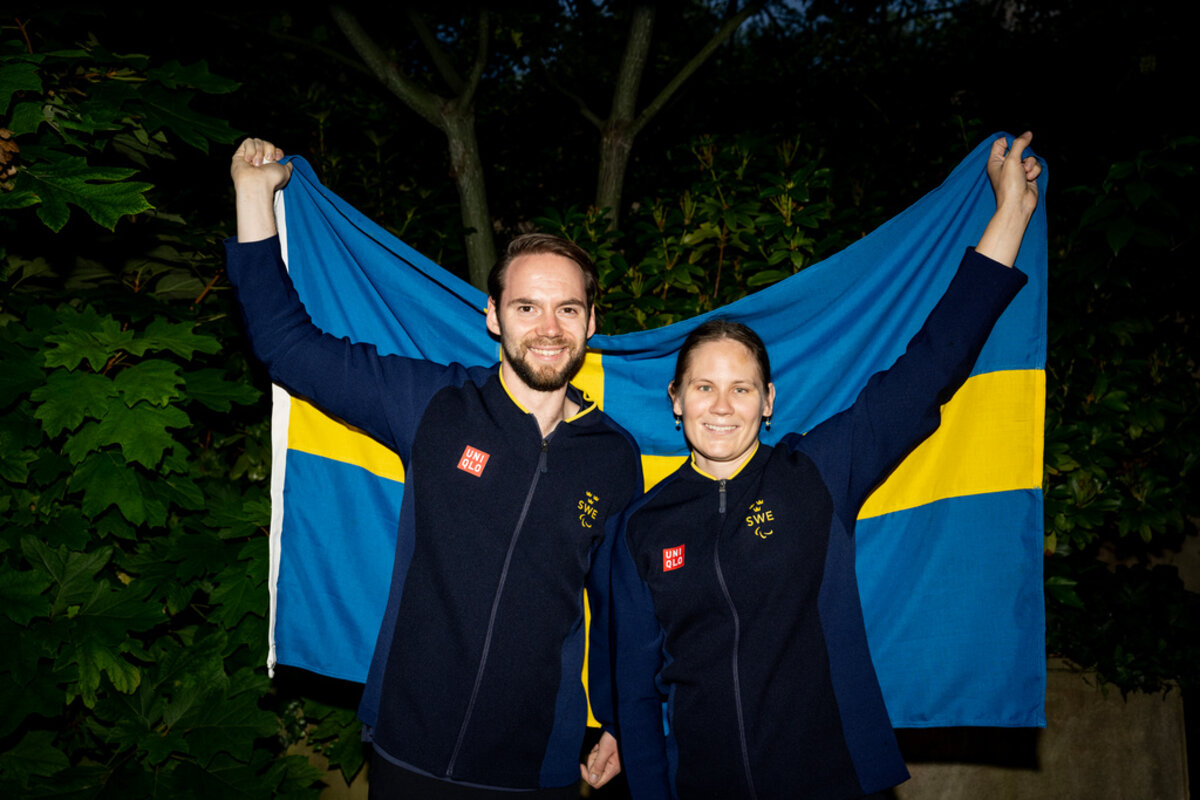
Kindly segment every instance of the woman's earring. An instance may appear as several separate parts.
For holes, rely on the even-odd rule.
[[[769,416],[765,418],[765,427],[767,431],[771,431],[772,418]]]
[[[678,431],[681,427],[681,416],[676,414],[674,418],[675,424],[675,429]]]

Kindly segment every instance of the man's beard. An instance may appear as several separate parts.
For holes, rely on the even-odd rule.
[[[527,360],[529,349],[535,347],[553,347],[566,346],[569,353],[571,348],[571,340],[566,338],[534,340],[528,343],[517,343],[518,352],[513,352],[508,339],[502,336],[502,345],[505,361],[509,364],[516,374],[528,387],[538,391],[548,392],[562,389],[576,374],[584,362],[586,355],[586,347],[580,347],[577,352],[571,353],[569,361],[560,370],[550,366],[535,367]]]

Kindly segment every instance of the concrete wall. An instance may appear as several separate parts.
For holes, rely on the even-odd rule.
[[[1114,689],[1104,694],[1081,675],[1053,662],[1048,672],[1047,727],[1044,731],[964,728],[900,732],[901,747],[913,778],[895,790],[896,800],[1127,800],[1185,800],[1189,798],[1183,704],[1178,690],[1166,695],[1130,695],[1127,701]],[[336,770],[327,774],[322,800],[365,800],[367,793],[365,769],[349,787]],[[306,755],[314,765],[324,768],[327,762],[302,744],[294,745],[290,752]],[[628,797],[618,785],[597,794],[595,799]]]
[[[913,778],[895,790],[897,800],[1037,800],[1041,798],[1060,800],[1186,800],[1189,796],[1183,705],[1179,691],[1166,695],[1130,695],[1127,701],[1114,689],[1105,694],[1085,681],[1084,677],[1052,662],[1049,674],[1047,697],[1047,728],[1041,732],[956,729],[925,732],[903,732],[901,742]]]

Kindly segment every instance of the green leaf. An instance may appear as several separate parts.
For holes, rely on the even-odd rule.
[[[1134,222],[1127,216],[1122,216],[1106,225],[1106,237],[1113,254],[1117,255],[1133,236],[1136,230]]]
[[[1053,576],[1046,579],[1045,585],[1046,591],[1055,601],[1074,608],[1085,608],[1076,591],[1077,581],[1063,576]]]
[[[0,479],[13,483],[22,484],[28,479],[29,465],[37,460],[37,454],[31,450],[16,450],[4,445],[4,437],[0,435]]]
[[[348,783],[357,774],[363,763],[363,751],[361,737],[362,724],[352,709],[330,707],[311,700],[305,700],[305,713],[310,721],[316,716],[322,720],[310,733],[309,738],[319,743],[333,738],[333,744],[323,750],[329,760],[330,767],[339,767]]]
[[[35,668],[21,671],[28,673],[18,677],[8,664],[2,664],[2,671],[6,673],[6,679],[0,682],[0,736],[9,736],[13,731],[32,727],[23,724],[28,716],[36,714],[49,719],[61,715],[63,699],[61,690],[51,681],[47,680],[42,671]],[[28,630],[22,630],[20,634],[21,648],[9,648],[7,650],[34,649],[34,645],[29,640],[33,638]],[[17,641],[17,632],[13,631],[12,641]]]
[[[44,385],[34,390],[30,396],[33,401],[41,403],[34,413],[35,418],[41,420],[43,429],[48,436],[54,437],[64,430],[73,430],[87,417],[101,419],[108,411],[109,399],[117,395],[113,382],[104,376],[92,373],[56,370],[50,374]]]
[[[207,702],[196,705],[192,713],[179,721],[178,726],[185,727],[190,752],[202,763],[221,752],[240,755],[253,750],[254,739],[274,735],[278,725],[274,715],[258,708],[255,694],[246,690],[220,698],[212,698]]]
[[[141,673],[135,666],[126,661],[114,647],[89,638],[75,644],[74,657],[70,660],[78,666],[79,695],[88,708],[95,708],[102,675],[107,675],[114,688],[121,693],[129,694],[136,690],[141,680]]]
[[[71,550],[83,550],[92,539],[92,527],[90,521],[85,519],[79,509],[73,506],[60,508],[58,513],[39,527],[39,533],[47,544],[54,547],[64,546]],[[66,459],[58,459],[65,463]]]
[[[183,86],[191,87],[209,94],[225,94],[236,90],[241,84],[235,81],[215,75],[210,72],[206,61],[202,60],[185,66],[180,64],[177,60],[171,60],[161,66],[147,70],[147,77],[158,81],[171,90]]]
[[[749,277],[746,282],[747,286],[754,287],[768,284],[776,282],[790,276],[792,272],[781,270],[762,270]]]
[[[155,731],[150,731],[138,741],[138,745],[147,753],[147,762],[151,765],[158,765],[174,754],[189,755],[185,737],[181,733],[174,731],[169,731],[162,733]]]
[[[0,114],[6,114],[13,94],[21,91],[40,92],[43,88],[36,64],[19,62],[0,65]]]
[[[267,611],[267,599],[264,587],[266,576],[262,570],[254,567],[266,567],[266,559],[247,565],[240,562],[223,571],[217,578],[217,587],[211,595],[211,601],[216,607],[215,612],[216,616],[226,628],[232,629],[248,614],[264,617]]]
[[[21,785],[27,784],[29,778],[35,776],[49,777],[67,768],[70,764],[67,756],[53,745],[55,736],[53,731],[33,731],[26,734],[16,746],[0,756],[0,773],[6,776],[9,780]]]
[[[19,102],[14,108],[8,125],[9,129],[14,136],[35,133],[38,127],[47,121],[44,110],[44,103],[40,100]]]
[[[150,359],[121,371],[117,376],[114,382],[117,391],[122,395],[122,399],[126,406],[131,407],[143,400],[155,406],[165,406],[171,401],[181,396],[177,388],[185,382],[179,374],[177,364],[159,359]]]
[[[361,736],[361,723],[352,724],[326,751],[330,766],[339,768],[347,783],[353,780],[364,764],[364,748]]]
[[[154,285],[153,294],[160,299],[164,300],[181,299],[195,299],[205,290],[205,283],[197,277],[181,269],[174,269],[163,274]]]
[[[110,357],[122,350],[128,349],[134,338],[134,332],[123,330],[121,324],[110,316],[102,316],[89,305],[81,312],[68,307],[61,308],[57,314],[61,322],[44,341],[58,346],[45,352],[44,360],[47,367],[63,366],[70,370],[74,370],[81,360],[86,360],[93,370],[99,372],[105,365]]]
[[[68,221],[70,214],[69,205],[76,205],[98,224],[112,231],[122,216],[135,214],[153,208],[144,196],[153,185],[127,180],[137,171],[129,168],[91,167],[82,156],[66,156],[51,162],[39,162],[19,171],[14,181],[14,193],[31,193],[40,203],[37,216],[54,232],[60,231]]]
[[[7,407],[16,399],[26,396],[44,380],[44,372],[37,354],[25,348],[9,342],[0,342],[0,363],[4,364],[0,372],[0,409]]]
[[[117,506],[126,520],[136,525],[148,521],[148,504],[140,491],[141,487],[133,468],[110,452],[91,453],[76,470],[70,481],[71,491],[84,491],[82,509],[85,515],[94,518],[111,506]]]
[[[189,108],[194,93],[168,89],[160,86],[146,86],[142,93],[142,101],[146,104],[143,114],[143,124],[148,131],[155,131],[161,128],[167,129],[182,141],[207,154],[210,140],[219,143],[232,143],[238,136],[238,132],[224,120],[212,117]]]
[[[184,374],[188,397],[201,403],[215,411],[226,413],[230,411],[233,403],[248,405],[253,403],[259,398],[261,393],[249,384],[230,381],[224,377],[225,371],[220,369],[208,368]]]
[[[102,439],[100,426],[98,422],[89,422],[68,438],[63,448],[63,452],[68,458],[71,464],[78,464],[90,454],[99,451],[102,446]]]
[[[164,477],[155,482],[155,489],[160,498],[172,505],[184,509],[194,511],[203,509],[205,504],[205,497],[203,491],[189,476],[176,474],[169,477]]]
[[[171,693],[174,697],[164,708],[163,717],[166,724],[173,728],[206,693],[223,693],[228,690],[229,680],[224,667],[224,653],[228,644],[228,638],[220,628],[209,628],[210,632],[186,646],[180,646],[172,641],[165,642],[166,647],[159,659],[154,677],[154,685],[157,691]]]
[[[262,495],[244,497],[236,495],[228,498],[218,498],[210,497],[206,506],[208,513],[202,523],[222,532],[228,531],[231,536],[241,537],[252,535],[259,529],[268,525],[270,521],[270,504],[268,499]]]
[[[27,189],[19,190],[15,188],[10,191],[0,192],[0,211],[9,210],[17,210],[37,205],[41,201],[36,193]]]
[[[270,775],[269,767],[274,765],[274,760],[269,752],[248,749],[238,753],[238,758],[223,753],[211,758],[199,757],[196,762],[190,760],[179,763],[170,775],[170,782],[163,781],[163,794],[170,797],[217,798],[224,800],[254,800],[267,797],[275,798],[275,780]],[[249,764],[239,759],[248,754],[251,760]]]
[[[23,536],[21,542],[22,550],[28,560],[47,574],[57,586],[53,600],[52,611],[58,615],[69,606],[80,603],[89,598],[95,591],[97,573],[109,562],[113,552],[112,548],[106,547],[90,553],[67,550],[63,545],[53,549],[34,536]]]
[[[82,604],[74,619],[78,629],[77,638],[92,638],[112,646],[124,643],[131,633],[145,631],[165,621],[166,617],[158,603],[148,596],[148,588],[136,580],[128,585],[119,584],[111,589],[108,581],[102,580],[96,584],[91,596]]]
[[[53,582],[43,573],[31,570],[20,571],[5,569],[0,572],[0,607],[8,618],[21,625],[26,625],[35,617],[48,616],[50,609],[49,599],[43,595]]]
[[[161,317],[156,317],[129,347],[129,351],[135,355],[141,355],[150,350],[167,350],[186,359],[190,359],[195,351],[213,354],[220,351],[220,342],[214,337],[194,333],[195,324],[186,322],[172,323]]]
[[[160,408],[142,405],[131,408],[118,404],[110,408],[109,412],[99,424],[99,444],[118,444],[127,462],[139,463],[152,470],[162,459],[163,451],[176,445],[174,437],[168,432],[168,428],[185,428],[191,421],[181,409],[171,406]]]
[[[111,146],[115,151],[125,156],[143,169],[150,168],[150,158],[160,158],[168,160],[174,160],[174,156],[157,140],[146,137],[144,129],[136,128],[132,133],[119,133],[112,137]]]
[[[278,782],[272,796],[277,800],[309,800],[315,791],[312,787],[320,782],[326,777],[325,772],[303,756],[293,755],[275,759],[270,768],[268,780],[273,783]]]

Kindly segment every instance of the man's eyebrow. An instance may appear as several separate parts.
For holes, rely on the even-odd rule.
[[[541,301],[533,298],[519,297],[514,297],[508,301],[507,305],[540,305]],[[586,301],[582,298],[571,298],[557,303],[555,307],[560,307],[575,306],[586,307]]]

